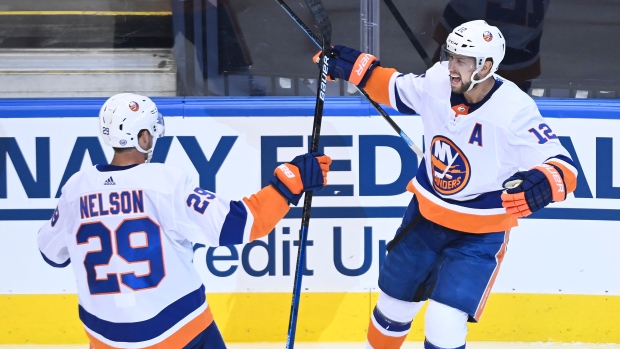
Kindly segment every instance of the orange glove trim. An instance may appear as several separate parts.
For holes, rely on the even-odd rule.
[[[322,170],[322,173],[324,180],[323,186],[327,185],[327,173],[328,173],[330,169],[329,168],[332,162],[332,160],[329,156],[325,155],[321,156],[316,157]]]
[[[552,159],[546,162],[546,163],[555,165],[561,169],[564,176],[564,181],[566,188],[566,192],[567,194],[572,192],[576,189],[577,183],[577,178],[574,173],[570,170],[563,164]]]
[[[349,82],[355,85],[359,85],[361,81],[364,77],[373,62],[377,60],[376,56],[366,53],[362,53],[357,59],[353,66],[354,66],[354,71],[353,69],[349,78]]]
[[[274,174],[293,194],[300,194],[303,190],[303,184],[299,170],[296,166],[291,164],[286,163],[282,164],[275,169]]]
[[[557,170],[551,165],[546,164],[543,164],[532,167],[536,169],[542,172],[547,178],[551,186],[552,197],[552,201],[555,202],[564,201],[566,198],[566,189],[563,178]]]

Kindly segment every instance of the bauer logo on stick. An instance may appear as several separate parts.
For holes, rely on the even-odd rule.
[[[326,83],[328,79],[328,75],[329,59],[327,55],[323,55],[323,63],[321,75],[321,83],[320,88],[319,97],[323,102],[326,94],[326,87],[327,87]]]

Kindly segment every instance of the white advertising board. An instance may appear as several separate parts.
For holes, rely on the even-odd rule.
[[[580,166],[579,189],[564,202],[552,205],[531,218],[521,220],[519,227],[512,230],[507,254],[493,292],[510,293],[559,293],[601,295],[620,295],[620,233],[620,120],[551,118],[547,121]],[[406,184],[417,169],[416,157],[381,117],[327,117],[323,119],[321,146],[335,160],[329,178],[329,185],[314,197],[303,289],[314,292],[375,292],[379,268],[387,242],[392,238],[411,195],[405,191]],[[36,233],[56,205],[58,189],[76,169],[112,159],[112,151],[97,139],[97,119],[92,117],[0,119],[0,294],[41,294],[76,293],[71,268],[53,269],[41,259],[36,244]],[[154,159],[188,170],[205,188],[215,191],[221,196],[236,200],[258,191],[277,165],[307,151],[312,117],[184,117],[166,116],[166,137],[158,143]],[[290,292],[294,273],[301,205],[277,226],[274,234],[246,246],[196,249],[195,262],[210,293],[249,292]],[[422,124],[418,116],[399,116],[394,119],[418,145],[422,145]]]

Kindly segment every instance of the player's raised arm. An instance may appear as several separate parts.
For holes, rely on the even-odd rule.
[[[346,46],[338,45],[331,48],[331,57],[329,61],[328,74],[332,80],[343,79],[365,90],[372,99],[382,104],[390,106],[405,114],[416,114],[415,108],[420,104],[420,94],[424,84],[421,80],[425,75],[402,74],[392,68],[381,67],[379,60],[374,56]],[[318,54],[313,58],[316,62]]]
[[[269,184],[256,193],[250,196],[237,201],[227,200],[214,193],[193,185],[188,181],[182,184],[181,196],[177,196],[175,209],[177,217],[175,222],[177,233],[193,242],[213,246],[221,246],[247,243],[270,233],[289,210],[289,204],[297,205],[304,192],[319,190],[327,184],[327,174],[332,160],[326,155],[316,153],[297,156],[291,161],[277,167]]]
[[[319,190],[327,184],[327,174],[332,161],[330,157],[317,153],[311,154],[307,153],[296,157],[290,163],[282,164],[275,169],[274,176],[270,181],[271,184],[262,189],[257,193],[243,200],[251,212],[254,219],[250,235],[250,241],[268,235],[289,210],[289,203],[297,206],[301,197],[304,192]]]

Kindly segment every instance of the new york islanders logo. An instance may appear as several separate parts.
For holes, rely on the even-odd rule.
[[[438,193],[445,195],[451,195],[459,192],[464,189],[470,179],[471,171],[469,162],[462,151],[449,139],[443,136],[435,136],[431,143],[431,154],[433,181],[433,186]]]
[[[139,104],[136,102],[135,101],[131,101],[129,104],[129,106],[130,110],[131,110],[135,112],[137,112],[139,109]]]
[[[483,39],[487,42],[489,42],[493,40],[493,36],[491,32],[489,31],[485,31],[483,34]]]

